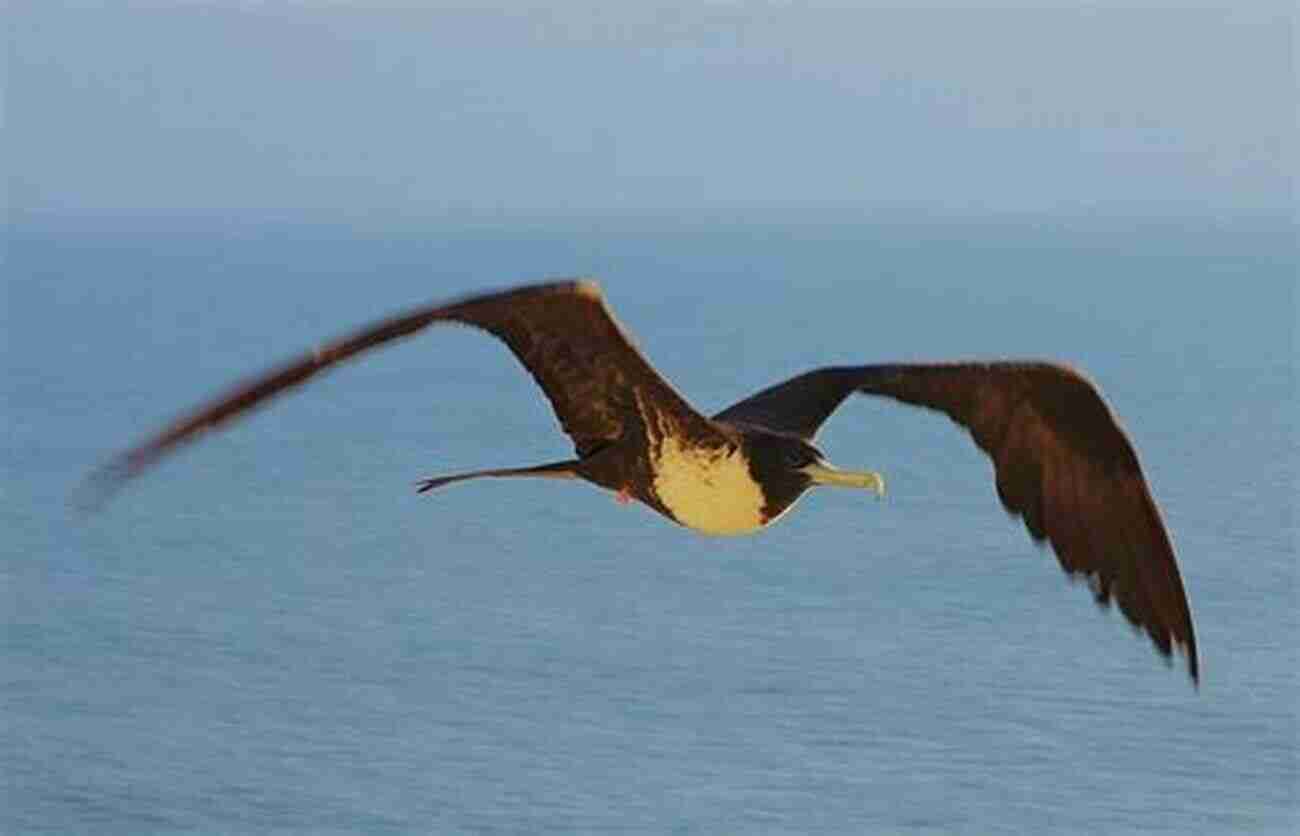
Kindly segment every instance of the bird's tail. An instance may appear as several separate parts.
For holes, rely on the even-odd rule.
[[[417,492],[422,493],[456,482],[483,477],[530,477],[563,479],[568,478],[578,478],[577,459],[527,467],[481,470],[424,479],[417,483]]]

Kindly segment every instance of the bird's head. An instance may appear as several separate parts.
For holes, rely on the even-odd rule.
[[[885,488],[882,476],[874,471],[854,471],[842,470],[831,465],[817,448],[800,438],[779,433],[761,432],[746,435],[751,474],[762,485],[767,501],[765,514],[771,520],[788,508],[808,489],[817,485],[825,485],[866,489],[883,496]]]

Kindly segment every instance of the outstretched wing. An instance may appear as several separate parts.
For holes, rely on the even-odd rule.
[[[969,430],[977,445],[993,459],[999,499],[1010,514],[1021,516],[1035,541],[1049,540],[1065,572],[1087,577],[1100,605],[1114,600],[1131,623],[1145,630],[1165,657],[1176,644],[1185,651],[1193,681],[1198,679],[1198,657],[1189,606],[1170,541],[1132,446],[1098,391],[1077,372],[1051,363],[992,363],[914,364],[826,368],[808,372],[762,391],[714,416],[719,420],[753,424],[811,439],[824,420],[852,392],[887,396],[906,403],[940,411]]]
[[[854,367],[827,367],[805,373],[767,388],[727,408],[712,417],[716,420],[732,423],[748,424],[799,437],[806,441],[812,441],[821,425],[856,387],[862,370]]]
[[[100,492],[138,474],[170,452],[343,361],[384,344],[410,336],[437,322],[457,322],[482,328],[505,342],[539,384],[581,457],[622,436],[641,419],[637,401],[671,417],[686,429],[711,433],[707,420],[698,414],[658,374],[633,345],[613,317],[594,281],[573,281],[530,286],[409,311],[364,328],[310,352],[278,368],[244,382],[183,417],[156,436],[126,451],[94,475]]]

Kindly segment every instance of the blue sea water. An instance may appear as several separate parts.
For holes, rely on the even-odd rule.
[[[0,827],[4,832],[1293,833],[1300,825],[1297,776],[1296,253],[1292,223],[1282,218],[980,218],[768,214],[746,216],[324,221],[290,217],[26,217],[10,224],[6,259],[3,500],[3,792]],[[416,479],[462,468],[542,462],[570,453],[544,401],[500,344],[451,327],[366,358],[170,460],[96,515],[71,512],[69,494],[90,467],[232,381],[396,308],[521,281],[576,273],[601,276],[614,308],[656,365],[702,408],[717,409],[779,378],[822,363],[1011,356],[1060,358],[1088,371],[1110,399],[1136,444],[1177,549],[1201,644],[1203,685],[1193,690],[1180,661],[1170,670],[1114,611],[1101,612],[997,505],[987,461],[943,417],[861,398],[845,404],[820,437],[833,462],[884,471],[892,492],[880,503],[851,492],[816,492],[768,532],[737,540],[702,538],[580,483],[486,481],[418,497]]]

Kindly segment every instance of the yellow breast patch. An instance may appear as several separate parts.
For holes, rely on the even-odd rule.
[[[751,476],[747,463],[738,449],[685,447],[669,434],[657,445],[652,456],[654,475],[653,487],[660,500],[681,524],[703,533],[718,535],[731,535],[756,531],[764,526],[763,510],[766,500],[760,487]]]

